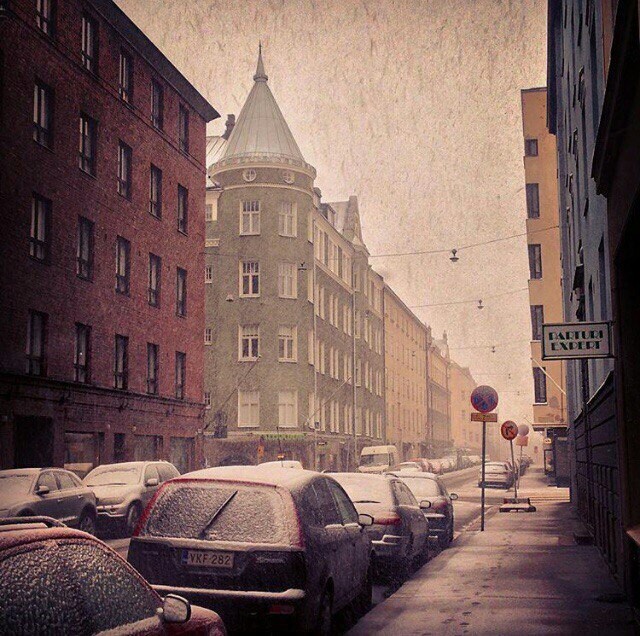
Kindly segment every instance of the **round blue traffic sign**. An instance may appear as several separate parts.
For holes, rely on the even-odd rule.
[[[494,410],[498,404],[498,394],[492,387],[485,385],[481,385],[474,389],[471,395],[471,403],[474,409],[482,413],[488,413]]]

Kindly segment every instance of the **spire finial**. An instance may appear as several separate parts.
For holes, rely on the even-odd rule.
[[[268,77],[266,74],[262,57],[262,43],[263,42],[259,41],[259,53],[256,72],[253,77],[254,81],[267,81]]]

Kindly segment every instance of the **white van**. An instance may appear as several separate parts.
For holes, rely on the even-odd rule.
[[[363,473],[382,473],[387,469],[395,465],[399,462],[399,457],[397,449],[394,445],[376,446],[364,447],[361,452],[360,463],[357,470]]]

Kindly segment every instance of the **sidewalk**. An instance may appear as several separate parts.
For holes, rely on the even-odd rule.
[[[595,547],[575,544],[572,533],[582,527],[568,501],[568,490],[548,487],[541,472],[531,472],[522,479],[522,495],[532,497],[537,513],[499,513],[496,506],[488,514],[484,534],[474,529],[463,533],[452,545],[420,570],[391,597],[377,606],[348,633],[354,636],[377,635],[410,636],[480,634],[504,635],[543,634],[636,634],[630,609],[625,602],[618,602],[620,591]]]

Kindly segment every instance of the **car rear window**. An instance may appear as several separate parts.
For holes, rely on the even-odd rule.
[[[142,535],[153,536],[283,545],[290,542],[286,520],[286,512],[282,497],[276,489],[264,486],[217,482],[196,484],[175,482],[167,485],[154,504]]]
[[[501,465],[487,465],[485,469],[485,472],[490,473],[500,473],[507,472],[507,470],[505,466]]]
[[[439,496],[441,494],[439,486],[436,480],[425,478],[416,478],[402,477],[404,482],[418,500],[430,497]]]
[[[343,488],[351,499],[353,503],[380,503],[392,506],[394,502],[393,501],[388,479],[355,474],[351,475],[342,474],[333,476]]]

